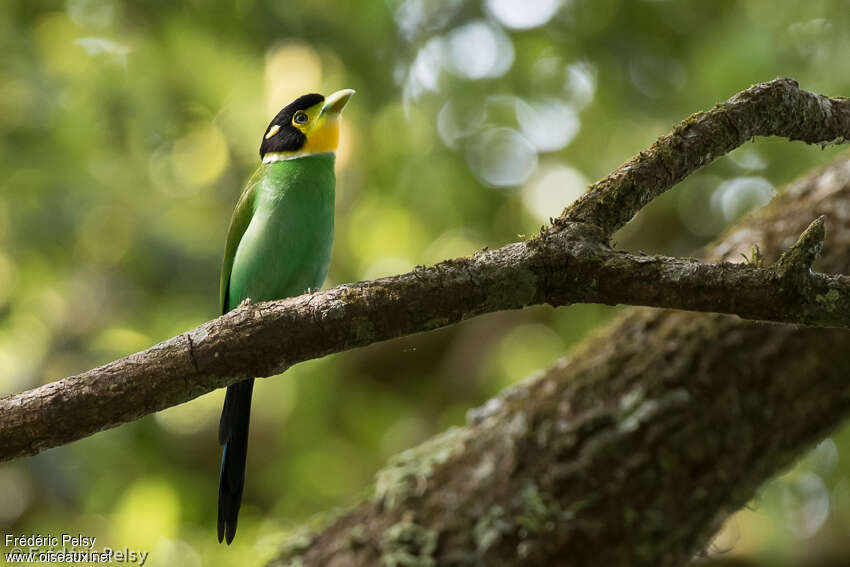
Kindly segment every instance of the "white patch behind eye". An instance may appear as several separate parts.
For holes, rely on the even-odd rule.
[[[276,125],[271,126],[268,131],[264,139],[268,139],[275,135],[280,129],[280,125],[274,124]]]

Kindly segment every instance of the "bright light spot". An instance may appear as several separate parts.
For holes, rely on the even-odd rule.
[[[767,161],[762,157],[758,151],[752,148],[741,147],[728,154],[729,159],[737,166],[743,170],[750,171],[763,170],[768,166]]]
[[[445,0],[439,1],[429,0],[425,2],[421,0],[405,0],[395,13],[395,21],[404,40],[411,41],[424,31],[440,29],[455,17],[458,10],[463,4],[463,0]]]
[[[171,152],[171,160],[175,178],[185,186],[197,188],[212,183],[218,179],[225,170],[229,162],[229,154],[226,138],[220,129],[212,122],[208,122],[196,126],[180,139],[176,140]]]
[[[485,130],[476,136],[467,149],[467,161],[471,170],[483,183],[495,187],[507,187],[519,185],[524,182],[537,166],[537,154],[533,145],[522,134],[511,128],[498,127]]]
[[[24,302],[18,304],[22,306],[34,313],[49,329],[55,330],[66,323],[69,308],[67,299],[63,294],[56,290],[49,287],[45,287],[41,289],[33,289]]]
[[[789,25],[787,37],[789,38],[791,46],[796,47],[797,51],[800,55],[813,58],[824,59],[829,55],[830,51],[827,45],[833,28],[832,22],[824,18],[818,18],[805,22],[795,22]]]
[[[31,486],[28,477],[21,472],[17,466],[5,465],[0,471],[0,525],[10,526],[21,516],[28,506],[31,498]]]
[[[365,280],[371,280],[408,272],[414,267],[414,263],[410,259],[401,257],[385,257],[377,260],[365,268],[361,273],[361,278]]]
[[[131,50],[125,46],[104,38],[94,37],[86,37],[74,41],[83,48],[89,56],[94,56],[103,55],[112,57],[126,67],[126,56]]]
[[[564,90],[577,110],[581,110],[591,102],[595,95],[597,84],[597,71],[594,65],[586,61],[582,61],[566,66],[566,78],[564,86]]]
[[[4,368],[4,372],[0,377],[0,396],[18,392],[30,386],[24,372],[24,361],[20,358],[13,345],[4,341],[4,337],[0,334],[0,368]]]
[[[447,59],[446,64],[449,70],[456,75],[470,79],[478,79],[499,77],[505,74],[510,68],[514,60],[515,55],[513,45],[509,37],[499,28],[487,22],[477,20],[466,24],[452,31],[447,38]]]
[[[769,202],[776,193],[774,186],[768,181],[761,177],[738,177],[724,182],[717,188],[711,198],[711,207],[722,213],[726,220],[731,222],[753,209],[763,206]]]
[[[123,544],[140,549],[152,549],[160,538],[173,538],[178,531],[180,514],[180,499],[171,484],[163,480],[153,479],[135,481],[124,493],[115,509],[115,538]]]
[[[187,193],[192,194],[197,193],[197,188],[193,187],[186,187],[179,185],[175,178],[171,163],[171,144],[163,143],[152,151],[148,160],[148,175],[152,183],[161,191],[166,194],[172,195],[174,194],[179,195]]]
[[[580,121],[578,116],[571,106],[561,101],[554,99],[529,104],[517,98],[516,107],[516,114],[521,131],[539,152],[554,151],[564,148],[571,142],[578,132],[580,127]]]
[[[451,259],[470,255],[484,247],[482,243],[467,231],[455,230],[449,230],[440,235],[427,249],[425,253],[425,262],[430,263],[436,263],[446,259]]]
[[[818,475],[811,473],[805,473],[795,480],[783,485],[782,500],[788,526],[798,539],[806,539],[814,535],[820,528],[828,516],[830,504],[830,498],[828,490],[823,481]]]
[[[34,385],[33,381],[42,376],[39,370],[45,358],[52,336],[49,328],[34,311],[19,305],[6,316],[5,325],[0,328],[0,388],[3,393],[22,390]]]
[[[373,200],[365,200],[358,204],[349,216],[348,235],[353,254],[360,259],[360,277],[368,279],[407,271],[411,269],[430,239],[426,230],[421,221],[406,208],[389,206],[384,203]]]
[[[493,373],[498,377],[501,385],[515,383],[527,377],[534,372],[556,360],[563,354],[564,344],[560,336],[550,328],[540,324],[529,324],[516,327],[502,338],[498,346],[498,351],[489,364]]]
[[[651,98],[656,98],[670,92],[676,92],[684,88],[687,78],[687,70],[681,63],[672,59],[646,55],[642,55],[633,59],[629,65],[629,72],[632,82],[642,93]]]
[[[46,349],[47,343],[52,337],[47,326],[36,313],[28,310],[16,310],[8,319],[8,328],[12,331],[14,339],[18,344],[18,355],[25,357],[32,357],[27,360],[37,364]]]
[[[425,9],[425,3],[421,0],[406,0],[400,5],[395,14],[395,21],[403,37],[409,42],[416,37],[425,24],[426,20]]]
[[[437,91],[443,56],[443,44],[441,38],[431,38],[418,52],[411,66],[407,87],[411,90],[409,95],[416,99],[425,91]]]
[[[67,13],[74,22],[82,26],[89,26],[101,28],[109,27],[113,23],[115,14],[115,8],[114,3],[110,0],[69,0],[67,3]]]
[[[258,424],[264,422],[278,426],[290,416],[298,401],[298,393],[297,384],[300,377],[316,371],[312,366],[315,362],[311,361],[299,365],[283,374],[268,380],[264,380],[257,384],[255,390],[255,401],[252,413]],[[206,402],[205,410],[202,419],[215,423],[218,419],[223,401],[223,396],[207,395],[200,399],[211,398]]]
[[[155,414],[155,421],[170,433],[177,435],[192,435],[209,429],[214,426],[219,417],[224,398],[224,391],[220,389],[186,403],[171,407]]]
[[[530,79],[534,84],[539,85],[538,89],[548,91],[550,86],[557,84],[558,81],[563,81],[565,76],[564,67],[562,58],[558,56],[542,54],[534,63],[531,69],[531,75]]]
[[[827,475],[833,472],[837,465],[839,460],[839,452],[837,446],[831,438],[826,438],[817,445],[810,453],[807,458],[807,461],[810,461],[814,470],[821,474]]]
[[[554,164],[541,167],[523,188],[522,201],[527,210],[533,214],[540,220],[547,222],[550,218],[557,217],[564,208],[584,193],[589,183],[587,178],[578,170],[569,166],[560,164]]]
[[[118,262],[126,254],[134,238],[136,226],[133,214],[124,207],[112,206],[102,206],[92,209],[83,219],[81,229],[79,233],[79,245],[88,257],[99,262],[110,263]]]
[[[99,350],[105,351],[113,355],[124,355],[139,351],[151,345],[152,341],[148,336],[131,329],[123,328],[109,328],[104,331],[94,340],[93,347]]]
[[[543,25],[550,20],[561,6],[561,0],[487,0],[486,5],[488,11],[504,26],[516,29],[527,29]]]
[[[80,28],[63,13],[59,12],[49,12],[40,18],[32,29],[32,35],[42,52],[45,68],[61,76],[75,76],[90,68],[90,63],[87,59],[82,49],[68,48],[79,38]]]
[[[678,211],[681,221],[692,234],[704,237],[714,236],[722,230],[726,224],[725,218],[720,207],[712,205],[717,186],[721,183],[721,179],[715,176],[705,175],[692,177],[691,185],[688,190],[680,192],[678,196]]]
[[[299,96],[309,92],[320,92],[322,79],[322,65],[320,57],[314,49],[305,43],[297,42],[290,42],[272,49],[267,53],[265,71],[266,97],[267,111],[269,119],[275,115],[285,106]]]
[[[482,126],[486,118],[485,109],[479,105],[474,106],[468,105],[462,107],[450,99],[441,109],[437,118],[437,126],[440,137],[448,147],[457,147],[459,141],[470,136]]]
[[[78,273],[67,282],[64,294],[74,299],[68,305],[68,320],[73,321],[75,333],[81,335],[87,332],[92,332],[94,327],[101,325],[105,312],[111,309],[112,290],[103,276],[90,273]]]

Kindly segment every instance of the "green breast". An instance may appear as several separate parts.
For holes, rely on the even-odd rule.
[[[253,301],[264,301],[299,295],[310,289],[318,289],[324,281],[330,261],[334,227],[334,155],[323,154],[268,164],[254,190],[253,215],[237,247],[230,276],[226,310],[235,308],[243,299],[249,298]]]

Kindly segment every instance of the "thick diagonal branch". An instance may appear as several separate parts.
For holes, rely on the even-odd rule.
[[[783,266],[779,268],[725,264],[705,265],[693,260],[638,255],[614,250],[606,244],[609,233],[649,200],[708,159],[706,151],[726,135],[728,151],[743,139],[734,127],[725,132],[712,126],[723,120],[766,124],[762,130],[742,130],[748,134],[776,134],[812,142],[831,142],[846,135],[849,101],[829,99],[800,90],[793,81],[783,79],[755,86],[705,114],[689,120],[655,144],[646,156],[627,163],[575,204],[555,226],[529,240],[389,278],[338,287],[328,291],[287,300],[242,307],[192,331],[108,365],[0,400],[0,460],[32,454],[183,402],[246,377],[273,375],[298,362],[400,336],[438,328],[484,313],[543,303],[562,305],[579,302],[620,303],[731,313],[754,319],[842,327],[850,325],[850,279],[796,270],[793,278]],[[672,166],[671,155],[677,152],[683,166]],[[790,121],[787,115],[807,117]]]
[[[755,323],[733,317],[682,312],[633,309],[543,375],[518,385],[469,414],[468,422],[394,458],[378,476],[375,495],[314,534],[300,534],[271,565],[355,567],[382,565],[523,567],[538,566],[596,567],[600,565],[671,567],[685,566],[729,515],[752,497],[756,488],[837,425],[850,411],[850,332]],[[769,210],[733,232],[709,251],[714,258],[734,259],[758,242],[768,259],[775,260],[809,223],[812,210],[824,214],[835,250],[826,253],[819,267],[833,271],[850,271],[850,219],[845,212],[850,201],[850,161],[846,157],[819,174],[792,186]],[[794,249],[801,254],[806,242],[816,241],[819,223],[815,223]]]

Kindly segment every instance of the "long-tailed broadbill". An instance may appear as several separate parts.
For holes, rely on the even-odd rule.
[[[339,117],[354,91],[346,88],[325,97],[319,94],[308,94],[298,98],[283,108],[273,119],[264,133],[260,147],[261,165],[244,188],[232,217],[227,236],[220,281],[220,305],[223,313],[234,309],[244,300],[265,301],[298,295],[323,285],[329,266],[333,236],[335,181],[334,164],[339,135]],[[219,429],[219,442],[223,445],[220,474],[218,509],[218,540],[230,544],[236,534],[238,514],[244,486],[253,378],[232,385],[227,388]]]

